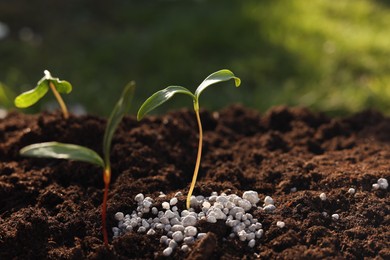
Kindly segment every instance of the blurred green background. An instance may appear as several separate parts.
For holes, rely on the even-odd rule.
[[[70,81],[74,88],[72,93],[63,98],[70,104],[82,104],[92,114],[108,115],[123,88],[131,79],[137,82],[136,98],[132,110],[133,114],[144,99],[156,91],[170,85],[182,85],[193,91],[203,79],[211,73],[222,68],[228,68],[241,78],[243,83],[241,89],[234,89],[232,81],[209,89],[201,96],[201,106],[210,109],[218,109],[231,103],[238,102],[263,111],[274,105],[284,104],[305,106],[332,114],[343,114],[374,107],[390,115],[390,1],[348,0],[331,1],[327,0],[245,0],[178,0],[110,1],[96,0],[38,1],[15,0],[0,2],[0,106],[11,107],[10,99],[21,92],[32,88],[43,75],[44,68],[50,70],[53,76]],[[191,107],[191,102],[187,97],[174,99],[174,103],[164,105],[159,112],[184,106]],[[40,110],[46,102],[54,101],[53,95],[48,95],[34,108]]]

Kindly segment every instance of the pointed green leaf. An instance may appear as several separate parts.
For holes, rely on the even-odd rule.
[[[61,80],[57,78],[52,77],[49,71],[45,70],[44,72],[45,76],[41,79],[39,81],[34,89],[28,91],[21,94],[15,98],[14,102],[16,107],[21,108],[25,108],[31,106],[37,102],[48,92],[49,88],[49,82],[52,82],[56,88],[58,92],[63,93],[69,93],[72,91],[72,87],[70,83],[66,81]]]
[[[107,122],[103,142],[103,148],[104,160],[107,166],[110,164],[109,159],[112,138],[116,130],[122,119],[128,110],[131,104],[131,101],[133,97],[135,88],[135,82],[133,81],[127,85],[123,91],[121,96],[114,108]]]
[[[179,93],[188,95],[192,97],[192,99],[195,99],[195,96],[187,89],[183,87],[179,86],[170,86],[166,88],[155,93],[151,96],[143,103],[138,111],[137,118],[139,120],[141,120],[146,114],[154,109],[164,103],[176,94]]]
[[[201,93],[201,92],[209,86],[216,83],[231,80],[229,79],[234,79],[236,87],[239,87],[241,83],[241,80],[233,74],[230,70],[224,69],[213,73],[206,78],[198,87],[195,92],[195,95],[198,100]]]
[[[47,142],[43,143],[40,143],[29,145],[25,147],[20,150],[20,154],[23,156],[43,158],[65,159],[86,162],[100,166],[104,168],[104,163],[102,158],[94,151],[88,148],[82,146],[71,144],[62,143],[56,142]]]

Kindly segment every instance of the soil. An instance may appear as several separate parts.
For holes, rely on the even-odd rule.
[[[258,191],[261,200],[268,195],[274,198],[276,209],[272,214],[254,208],[251,213],[263,224],[264,236],[258,240],[254,249],[235,238],[224,239],[227,232],[223,222],[211,225],[200,224],[199,229],[209,234],[194,244],[188,254],[176,249],[171,257],[175,259],[338,259],[390,259],[390,218],[389,189],[373,190],[372,184],[382,177],[390,181],[390,119],[375,111],[367,111],[344,118],[333,118],[301,108],[275,107],[263,114],[236,104],[217,112],[202,111],[201,116],[204,127],[204,143],[202,163],[194,194],[208,196],[212,191],[241,194],[248,189]],[[101,152],[105,120],[95,116],[73,116],[63,121],[61,114],[44,112],[38,115],[28,115],[12,112],[4,119],[0,120],[0,259],[127,259],[132,258],[147,259],[162,258],[163,245],[159,244],[159,234],[148,236],[144,234],[128,233],[113,240],[111,228],[117,225],[114,215],[118,210],[129,214],[136,208],[135,195],[139,193],[155,198],[163,191],[169,197],[180,191],[186,194],[192,176],[197,150],[197,128],[195,116],[191,110],[172,111],[164,116],[149,116],[139,123],[133,116],[125,117],[114,137],[111,156],[113,173],[108,202],[108,228],[110,239],[109,250],[103,246],[100,214],[103,194],[102,169],[85,163],[59,160],[23,158],[18,155],[19,149],[28,144],[46,141],[56,141],[79,144]],[[284,221],[286,225],[283,229],[276,226],[276,221]],[[328,198],[323,202],[318,195],[325,192]],[[181,196],[179,208],[184,208],[185,197]],[[331,214],[339,213],[339,220],[332,220]],[[356,189],[355,195],[346,192],[352,187]]]

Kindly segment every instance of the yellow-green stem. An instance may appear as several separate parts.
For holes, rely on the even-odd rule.
[[[56,89],[53,83],[51,82],[49,82],[49,85],[60,106],[63,113],[65,119],[67,119],[69,116],[69,114],[66,106],[61,96]]]
[[[187,209],[191,208],[190,207],[190,201],[195,185],[197,178],[198,173],[200,165],[202,149],[203,132],[200,118],[199,111],[198,103],[195,103],[194,106],[196,116],[198,124],[199,132],[199,137],[198,150],[196,162],[192,180],[189,191],[187,196],[186,205]]]

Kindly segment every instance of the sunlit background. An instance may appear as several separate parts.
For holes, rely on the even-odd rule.
[[[56,77],[67,80],[73,84],[73,92],[63,98],[71,105],[82,105],[91,114],[107,115],[126,84],[131,80],[137,81],[136,97],[132,110],[133,114],[144,99],[156,91],[170,85],[182,85],[193,91],[203,79],[211,73],[222,68],[228,68],[242,79],[242,89],[236,89],[231,81],[206,90],[201,98],[201,106],[208,109],[219,109],[232,103],[238,102],[261,111],[280,104],[305,106],[334,115],[346,114],[372,107],[390,115],[390,1],[382,0],[293,0],[234,0],[148,0],[141,1],[117,0],[111,1],[95,0],[39,1],[14,0],[0,2],[0,107],[12,108],[12,97],[33,87],[47,69]],[[159,112],[184,106],[191,107],[191,100],[184,96],[162,107]],[[55,99],[48,94],[30,113],[43,109]]]

